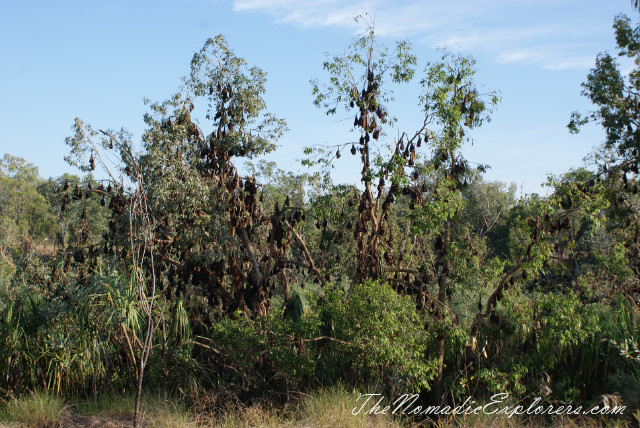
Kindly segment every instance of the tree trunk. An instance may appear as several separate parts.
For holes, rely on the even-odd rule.
[[[432,393],[432,401],[434,405],[440,405],[443,401],[443,375],[445,348],[445,343],[444,338],[439,338],[437,342],[436,353],[437,357],[438,365],[437,375],[433,386]]]
[[[141,397],[142,391],[143,381],[143,377],[145,365],[144,366],[143,358],[139,358],[137,386],[135,396],[134,417],[133,424],[133,428],[137,428],[140,421],[139,418]]]
[[[440,250],[440,258],[442,262],[442,268],[438,280],[438,298],[437,307],[434,315],[438,326],[438,339],[436,349],[436,355],[438,363],[437,375],[435,381],[432,391],[432,399],[437,406],[444,401],[443,392],[444,359],[445,355],[445,341],[444,324],[445,320],[444,307],[444,302],[446,297],[447,285],[447,278],[450,268],[450,263],[447,258],[448,254],[448,249],[451,243],[451,224],[448,220],[445,224],[445,229],[442,235],[442,247]]]

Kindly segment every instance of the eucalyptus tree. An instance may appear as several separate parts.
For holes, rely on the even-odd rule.
[[[286,298],[291,280],[286,271],[287,266],[299,266],[325,283],[325,278],[317,268],[298,227],[305,217],[301,206],[295,206],[287,196],[282,204],[275,202],[269,212],[263,209],[264,198],[260,184],[254,176],[242,176],[234,164],[240,159],[251,159],[274,150],[276,141],[286,130],[286,123],[267,111],[264,99],[266,75],[259,67],[251,67],[231,50],[222,35],[206,41],[202,49],[193,55],[190,72],[181,91],[164,102],[149,103],[150,111],[144,118],[147,127],[140,147],[136,146],[128,132],[95,129],[77,119],[74,126],[75,134],[66,140],[72,150],[67,161],[87,172],[101,166],[107,177],[99,186],[87,190],[111,210],[108,230],[99,248],[109,257],[114,256],[124,271],[133,275],[140,286],[140,303],[147,317],[147,336],[138,354],[138,392],[141,386],[144,367],[156,326],[161,329],[164,350],[164,312],[167,307],[185,308],[190,326],[183,331],[206,336],[212,324],[222,317],[264,316],[270,308],[272,295],[278,286],[282,287]],[[225,356],[209,345],[186,337],[187,341],[211,358],[223,369]],[[206,106],[203,114],[206,125],[201,125],[196,116],[199,106]],[[63,204],[69,197],[70,189],[63,189]],[[89,254],[95,256],[97,246],[89,246]],[[157,299],[167,303],[150,308]],[[85,250],[78,246],[74,254]]]
[[[393,257],[390,209],[405,180],[405,166],[413,168],[415,160],[415,149],[404,145],[403,139],[396,141],[391,153],[377,144],[384,135],[384,127],[392,125],[396,120],[388,113],[386,104],[390,102],[392,93],[386,87],[386,82],[407,83],[414,76],[417,60],[408,42],[397,42],[394,49],[390,50],[376,40],[372,23],[365,35],[355,40],[344,56],[334,56],[323,64],[330,77],[328,82],[312,81],[315,105],[329,114],[335,114],[340,107],[355,114],[352,128],[360,136],[356,142],[339,143],[332,147],[310,148],[306,150],[307,155],[317,154],[321,156],[318,160],[327,164],[339,159],[342,153],[349,152],[353,155],[359,155],[362,167],[360,176],[364,189],[354,201],[358,208],[358,216],[352,232],[357,245],[356,262],[353,279],[357,284],[368,279],[379,279],[383,277],[383,258],[390,261]],[[312,165],[315,161],[306,160],[307,164]]]
[[[47,201],[38,191],[38,187],[41,183],[37,167],[22,158],[6,153],[0,161],[0,231],[3,243],[0,248],[0,252],[4,255],[8,255],[8,250],[18,248],[23,242],[32,240],[41,241],[50,235],[53,228],[53,219],[48,209]]]
[[[147,129],[142,138],[142,146],[136,155],[131,137],[126,131],[96,130],[78,120],[75,125],[75,135],[66,140],[71,147],[70,162],[87,170],[110,162],[107,154],[115,150],[120,176],[113,175],[95,191],[104,199],[108,197],[112,215],[106,249],[126,258],[132,254],[126,239],[130,223],[124,208],[128,205],[126,182],[139,182],[133,174],[138,170],[149,195],[149,203],[157,221],[153,246],[161,290],[169,302],[183,301],[188,309],[193,326],[206,330],[206,325],[220,317],[244,312],[251,316],[264,315],[270,306],[270,297],[278,284],[288,288],[289,279],[283,271],[286,266],[300,266],[323,282],[325,278],[317,268],[297,226],[304,218],[302,207],[293,205],[288,197],[280,204],[275,202],[269,212],[263,209],[264,196],[259,182],[252,176],[242,176],[234,164],[239,159],[251,159],[274,150],[276,141],[286,130],[286,123],[267,111],[264,99],[266,73],[257,67],[251,67],[231,50],[222,35],[207,41],[201,50],[194,55],[189,76],[185,78],[183,90],[163,103],[149,103],[150,111],[145,117]],[[207,105],[204,114],[205,126],[194,116],[201,105]]]
[[[595,65],[587,77],[587,81],[582,84],[583,89],[582,94],[590,99],[597,109],[587,113],[573,112],[568,127],[571,132],[577,133],[583,125],[592,122],[602,125],[606,133],[605,148],[611,150],[609,162],[614,162],[618,160],[629,160],[637,164],[640,158],[640,97],[640,36],[637,25],[633,25],[630,18],[624,15],[620,15],[615,18],[613,27],[615,32],[618,57],[625,57],[633,61],[634,65],[626,77],[622,74],[620,63],[609,53],[601,53],[596,57]]]
[[[331,115],[340,107],[356,112],[352,128],[361,135],[357,142],[306,150],[310,155],[315,151],[325,156],[318,158],[326,163],[337,161],[343,152],[349,150],[354,155],[359,154],[362,167],[361,178],[364,189],[356,200],[358,212],[354,233],[357,249],[353,281],[359,283],[367,279],[384,279],[392,282],[399,292],[415,295],[420,308],[431,314],[433,322],[428,325],[438,331],[436,355],[439,367],[433,393],[441,399],[445,346],[446,298],[452,295],[453,260],[462,260],[461,247],[453,235],[454,222],[459,218],[464,206],[463,189],[471,172],[469,165],[460,153],[469,131],[483,124],[498,101],[496,92],[481,93],[473,81],[475,71],[472,60],[445,53],[440,62],[427,65],[424,78],[420,82],[422,93],[418,103],[425,117],[414,132],[398,132],[399,138],[386,142],[385,128],[393,126],[396,121],[388,110],[392,92],[385,86],[390,82],[407,83],[414,77],[417,59],[407,42],[397,42],[394,50],[390,51],[376,39],[372,23],[365,35],[357,39],[344,56],[335,57],[323,64],[330,77],[328,83],[313,81],[313,91],[316,96],[315,104]],[[404,230],[400,230],[393,210],[403,198],[407,198],[410,222]],[[466,260],[473,250],[468,248]],[[429,292],[435,287],[435,297]]]
[[[465,202],[464,217],[472,231],[479,239],[486,238],[492,253],[504,257],[508,257],[508,222],[510,210],[516,203],[516,186],[513,182],[509,186],[501,182],[491,182],[483,180],[481,176],[468,179],[468,186],[463,192]]]
[[[623,73],[624,66],[610,53],[600,53],[582,86],[582,94],[591,100],[596,109],[587,113],[573,112],[568,127],[572,133],[578,133],[582,127],[588,123],[596,123],[604,129],[606,138],[602,146],[595,150],[591,157],[597,171],[582,181],[581,187],[592,195],[597,189],[609,204],[606,217],[608,229],[617,236],[616,240],[625,250],[628,266],[634,273],[636,280],[640,277],[640,202],[638,197],[640,160],[640,25],[624,15],[618,15],[614,20],[613,28],[615,33],[617,56],[623,60],[634,62],[627,74]],[[640,295],[640,288],[637,284],[632,287],[634,296]]]
[[[428,65],[425,71],[426,77],[420,82],[424,92],[420,100],[428,127],[425,137],[432,152],[431,158],[422,166],[431,178],[424,191],[423,202],[417,205],[412,214],[415,229],[420,232],[430,232],[434,237],[434,260],[427,266],[420,266],[430,271],[436,286],[435,296],[429,295],[427,286],[421,290],[422,304],[432,315],[437,333],[437,340],[435,353],[438,364],[438,371],[433,391],[433,398],[439,401],[444,399],[442,389],[444,372],[445,340],[447,333],[455,318],[445,302],[452,299],[456,283],[462,282],[463,278],[478,274],[481,269],[482,254],[477,254],[478,247],[470,240],[468,234],[456,233],[455,225],[460,223],[465,203],[463,189],[467,186],[471,173],[470,165],[460,153],[464,143],[469,141],[468,133],[489,120],[489,114],[499,100],[495,92],[481,93],[474,81],[475,69],[473,60],[444,52],[440,62]],[[480,165],[478,169],[482,172],[486,166]]]

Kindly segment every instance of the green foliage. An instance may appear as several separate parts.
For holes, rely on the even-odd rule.
[[[426,113],[433,117],[434,124],[441,127],[439,138],[432,144],[434,148],[449,151],[456,151],[461,147],[466,128],[471,129],[478,127],[490,120],[489,114],[499,101],[498,93],[492,92],[482,95],[477,88],[473,80],[475,73],[475,60],[454,55],[445,51],[440,62],[433,64],[427,64],[425,71],[426,77],[420,82],[425,92],[420,98],[421,105]]]
[[[26,240],[33,239],[40,242],[45,238],[51,235],[54,223],[52,216],[45,198],[37,191],[40,180],[37,167],[29,163],[24,159],[7,154],[0,161],[0,233],[1,251],[5,252],[9,249],[15,249]]]
[[[72,188],[90,187],[96,189],[100,186],[101,182],[96,181],[90,172],[83,178],[66,173],[55,179],[50,179],[40,184],[38,190],[47,200],[49,210],[53,216],[53,229],[51,234],[56,245],[63,248],[72,243],[81,241],[83,232],[88,234],[86,242],[100,243],[103,232],[107,229],[108,219],[108,209],[101,204],[101,196],[85,191],[82,198],[78,196],[70,198],[69,202],[64,204],[66,208],[62,209],[64,195],[58,191],[66,185]]]
[[[428,387],[434,371],[434,362],[425,358],[429,336],[423,329],[424,319],[415,311],[415,306],[408,297],[399,296],[390,286],[378,283],[366,283],[347,292],[339,288],[333,289],[317,302],[313,293],[307,295],[303,313],[300,317],[282,315],[273,312],[266,318],[250,319],[243,316],[235,320],[224,320],[212,326],[211,337],[225,356],[225,370],[221,381],[246,392],[252,388],[296,388],[307,387],[319,380],[325,384],[332,384],[341,380],[360,386],[383,387],[399,391],[409,390],[417,392]]]
[[[0,336],[2,343],[0,354],[0,363],[3,375],[2,384],[4,389],[18,392],[40,385],[56,395],[94,392],[108,384],[122,382],[122,376],[130,375],[111,360],[116,357],[122,345],[119,338],[121,328],[137,327],[137,320],[122,307],[113,304],[120,304],[123,284],[116,275],[110,278],[103,276],[88,284],[74,283],[63,288],[58,282],[56,289],[40,290],[27,282],[14,283],[9,296],[3,295],[0,301],[10,302],[1,307]],[[29,264],[38,265],[34,260],[27,260]],[[41,271],[39,275],[47,275]]]
[[[473,233],[479,238],[486,238],[491,252],[495,255],[499,255],[506,258],[508,254],[508,217],[510,210],[516,203],[516,187],[514,183],[507,187],[504,183],[496,182],[487,182],[479,178],[472,180],[463,191],[463,196],[466,202],[463,214]]]
[[[437,183],[433,193],[434,197],[427,200],[413,210],[411,214],[413,229],[414,234],[420,234],[425,232],[438,233],[442,233],[444,228],[448,222],[452,220],[461,212],[465,205],[465,201],[461,192],[450,190],[457,186],[457,182],[454,178],[442,177]]]
[[[624,298],[612,305],[596,303],[585,306],[574,293],[560,294],[550,293],[511,298],[506,309],[496,312],[491,321],[482,330],[479,340],[488,342],[486,361],[480,356],[480,364],[484,366],[472,380],[478,382],[489,394],[509,390],[519,395],[529,394],[552,400],[573,401],[587,403],[596,395],[604,391],[618,389],[618,378],[636,379],[640,373],[624,360],[613,343],[638,329],[633,320],[637,318]]]
[[[348,111],[350,103],[361,105],[364,101],[359,95],[358,83],[367,80],[369,71],[374,76],[373,89],[369,96],[381,103],[373,106],[374,110],[392,101],[392,92],[387,89],[384,83],[386,78],[395,83],[407,83],[414,77],[417,57],[411,53],[411,44],[406,41],[397,41],[393,52],[376,40],[373,21],[369,15],[356,16],[356,22],[368,21],[368,26],[364,35],[356,38],[343,56],[334,56],[323,63],[323,68],[329,75],[329,82],[324,84],[317,80],[312,80],[313,95],[315,96],[314,104],[325,111],[327,115],[335,114],[340,104]],[[386,115],[380,117],[381,124],[392,124],[396,120]]]
[[[317,177],[305,173],[301,174],[297,174],[277,168],[276,162],[268,162],[262,160],[256,164],[247,162],[245,166],[250,176],[254,177],[262,184],[261,189],[261,195],[264,200],[264,209],[268,211],[272,211],[277,203],[280,207],[284,206],[285,202],[288,196],[290,205],[296,207],[303,207],[307,204],[308,193],[314,186],[318,186]]]
[[[426,358],[427,346],[431,336],[423,329],[425,319],[415,311],[415,306],[407,296],[400,296],[388,285],[374,282],[369,282],[351,289],[350,293],[337,289],[327,293],[321,309],[322,333],[340,341],[328,342],[329,351],[324,354],[322,362],[322,371],[347,370],[357,382],[372,386],[383,386],[396,391],[417,391],[428,389],[435,372],[435,362]]]
[[[467,163],[458,152],[462,146],[467,132],[489,120],[489,114],[499,101],[497,93],[480,94],[473,81],[475,61],[446,52],[438,63],[428,64],[425,70],[426,77],[421,82],[424,92],[420,97],[420,103],[428,119],[436,127],[425,134],[425,139],[433,150],[433,156],[430,167],[433,182],[429,197],[412,214],[415,223],[419,230],[428,230],[433,232],[442,233],[442,228],[449,222],[463,209],[465,201],[461,191],[461,186],[465,176],[469,174]],[[443,172],[437,173],[439,168],[444,168]]]
[[[221,375],[221,382],[236,389],[238,393],[256,393],[256,388],[260,391],[285,388],[301,388],[308,384],[313,378],[317,356],[303,340],[316,337],[318,330],[318,322],[317,315],[306,313],[297,321],[293,318],[285,317],[273,310],[268,316],[255,319],[240,317],[234,320],[229,319],[223,320],[211,326],[211,336],[218,349],[223,352],[225,369]]]
[[[201,50],[195,54],[192,60],[190,78],[185,82],[195,97],[206,97],[208,104],[206,119],[219,121],[220,125],[233,124],[232,131],[237,128],[237,132],[231,132],[220,139],[217,146],[218,150],[227,150],[238,155],[244,151],[249,158],[269,152],[275,149],[274,141],[278,139],[286,129],[286,123],[269,113],[265,113],[266,103],[262,97],[265,92],[266,73],[257,67],[248,67],[245,60],[235,55],[221,34],[212,39],[208,39]]]
[[[580,127],[589,122],[595,122],[601,124],[606,132],[606,147],[615,149],[618,155],[626,159],[638,160],[638,153],[640,149],[638,123],[638,115],[640,108],[637,95],[640,88],[640,35],[638,31],[638,27],[631,24],[631,20],[626,15],[619,15],[615,18],[613,27],[615,31],[618,56],[624,56],[634,59],[634,67],[626,77],[622,75],[618,62],[608,53],[602,53],[597,56],[595,66],[588,76],[586,82],[582,84],[583,90],[582,94],[586,96],[597,106],[597,110],[586,115],[577,112],[573,113],[568,127],[571,132],[577,133]]]

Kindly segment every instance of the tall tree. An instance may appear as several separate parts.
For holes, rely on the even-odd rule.
[[[383,253],[386,253],[386,260],[390,260],[392,249],[389,243],[392,239],[390,218],[388,211],[406,179],[405,168],[413,168],[415,164],[415,150],[405,135],[395,143],[395,149],[390,153],[382,146],[378,145],[378,140],[384,137],[384,127],[394,124],[395,120],[388,112],[386,104],[390,103],[392,93],[386,86],[388,81],[396,83],[408,83],[414,75],[417,58],[412,54],[409,42],[397,42],[394,49],[390,50],[376,40],[372,19],[365,35],[356,39],[343,56],[334,56],[323,64],[330,77],[326,84],[318,80],[312,81],[315,105],[329,114],[335,114],[340,107],[355,114],[352,128],[359,136],[358,141],[335,144],[335,146],[315,149],[323,155],[320,160],[328,164],[340,158],[341,153],[350,151],[352,155],[359,155],[362,166],[361,179],[364,189],[358,199],[358,216],[353,232],[357,247],[357,260],[353,278],[357,284],[367,279],[379,279],[383,277]],[[425,129],[424,125],[411,139],[416,139]],[[307,153],[312,154],[314,150],[308,148]],[[356,20],[364,20],[369,17],[360,17]]]
[[[454,267],[453,262],[467,260],[474,249],[460,240],[464,236],[456,236],[454,226],[459,221],[465,205],[463,190],[467,185],[471,171],[468,163],[461,154],[461,150],[468,137],[468,132],[489,120],[489,112],[500,101],[496,93],[481,94],[474,81],[475,69],[473,60],[445,53],[440,62],[427,66],[426,76],[421,82],[425,93],[420,97],[426,121],[430,126],[427,136],[434,155],[424,167],[432,178],[426,187],[425,202],[417,206],[412,215],[417,229],[431,232],[434,236],[435,261],[429,268],[434,274],[436,285],[436,296],[429,298],[427,287],[422,290],[424,307],[429,309],[435,321],[434,327],[437,331],[436,356],[438,363],[438,372],[431,397],[438,402],[444,400],[442,386],[443,382],[446,332],[451,324],[451,313],[445,304],[447,297],[453,295],[454,277],[463,274],[470,274],[464,264]]]
[[[596,59],[595,66],[587,77],[587,81],[582,84],[583,89],[582,94],[590,99],[598,109],[586,114],[578,112],[573,112],[568,127],[572,133],[577,133],[582,126],[590,122],[600,123],[606,131],[605,148],[611,150],[613,157],[610,161],[616,161],[616,157],[624,160],[628,160],[637,164],[640,159],[640,27],[633,25],[629,17],[623,15],[619,15],[615,18],[613,27],[615,32],[618,56],[633,59],[635,67],[625,77],[620,70],[620,65],[610,53],[600,53]]]
[[[397,42],[394,50],[390,51],[376,40],[372,22],[365,35],[355,40],[345,55],[328,60],[323,66],[330,76],[328,83],[313,82],[313,91],[316,96],[315,105],[334,115],[340,106],[356,113],[352,128],[361,135],[357,142],[341,143],[334,146],[308,150],[309,155],[315,151],[321,154],[320,160],[328,164],[340,158],[342,150],[350,150],[354,155],[359,153],[362,166],[361,179],[364,188],[357,201],[358,216],[354,231],[356,243],[356,267],[353,277],[355,284],[368,279],[385,279],[393,282],[399,292],[415,295],[421,308],[430,313],[435,321],[431,326],[438,331],[437,344],[438,374],[434,387],[434,398],[441,400],[448,312],[444,301],[452,292],[452,260],[460,254],[454,254],[460,247],[453,237],[454,222],[460,215],[464,206],[463,191],[471,170],[460,152],[470,130],[481,125],[489,119],[489,113],[499,100],[496,93],[480,93],[474,82],[474,61],[445,52],[440,62],[427,65],[421,84],[423,92],[419,100],[425,118],[414,132],[401,132],[399,138],[384,145],[384,127],[393,125],[395,121],[388,111],[391,92],[386,86],[388,82],[407,83],[413,78],[417,61],[407,42]],[[408,198],[413,236],[408,240],[408,233],[395,240],[393,230],[398,227],[392,209],[402,197]],[[434,285],[437,296],[431,296],[429,289]]]
[[[0,161],[0,229],[2,246],[1,250],[5,255],[9,248],[16,248],[23,242],[33,240],[40,241],[51,234],[53,226],[53,218],[48,209],[47,201],[38,191],[38,186],[41,181],[38,174],[38,168],[24,159],[6,153]]]
[[[597,171],[582,182],[581,189],[591,194],[599,193],[609,205],[607,212],[607,229],[619,238],[620,248],[626,248],[625,256],[629,269],[635,273],[636,282],[640,275],[640,202],[638,198],[640,162],[640,25],[632,23],[631,19],[623,14],[615,17],[613,26],[615,34],[618,57],[633,61],[633,65],[627,75],[622,74],[621,65],[610,53],[600,53],[596,59],[595,65],[582,85],[583,89],[582,94],[590,99],[597,109],[587,113],[573,112],[568,127],[572,133],[576,133],[587,123],[597,123],[605,129],[606,137],[603,145],[591,155]],[[640,287],[636,284],[631,287],[632,293],[638,298]],[[631,2],[637,9],[639,3]]]
[[[266,75],[259,67],[251,67],[231,50],[222,35],[207,41],[202,49],[194,55],[184,90],[165,102],[150,104],[150,111],[145,117],[146,128],[140,153],[134,153],[131,137],[126,131],[96,130],[78,120],[75,125],[75,135],[66,140],[71,147],[70,162],[86,170],[106,163],[105,151],[119,151],[121,176],[111,175],[109,182],[93,190],[108,199],[112,213],[107,250],[130,258],[132,249],[128,243],[129,217],[125,208],[129,203],[126,183],[142,181],[148,187],[148,201],[157,220],[154,247],[162,292],[169,302],[185,301],[194,328],[206,328],[206,324],[224,316],[234,316],[242,312],[252,316],[264,315],[270,307],[270,298],[278,285],[287,290],[289,280],[284,271],[287,266],[301,266],[324,282],[325,278],[316,267],[297,226],[302,220],[303,214],[300,206],[295,206],[289,198],[264,210],[261,184],[252,176],[242,176],[234,164],[239,159],[249,159],[273,151],[277,140],[287,128],[285,122],[267,111],[264,98]],[[201,127],[195,118],[196,106],[206,105],[205,119],[211,124]],[[140,170],[141,180],[132,174]]]

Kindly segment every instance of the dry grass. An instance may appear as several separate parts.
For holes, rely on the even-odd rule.
[[[358,393],[354,392],[350,392],[341,387],[335,387],[325,390],[320,390],[303,401],[300,414],[303,426],[318,428],[328,427],[364,428],[368,427],[385,428],[387,427],[392,428],[399,427],[402,425],[393,420],[391,416],[381,415],[365,415],[364,412],[354,416],[351,411],[357,406]]]
[[[52,428],[58,425],[69,414],[69,409],[61,398],[48,394],[40,392],[36,392],[20,399],[14,398],[9,399],[5,404],[0,420],[8,426],[27,427]]]
[[[143,426],[147,427],[170,428],[189,428],[199,426],[193,415],[176,401],[149,395],[145,395],[141,404]],[[113,427],[130,426],[134,413],[134,399],[130,396],[119,396],[102,396],[98,400],[76,403],[74,411],[86,417],[88,423],[96,421],[104,423],[110,421]],[[81,426],[93,426],[91,425],[77,425]]]
[[[635,426],[630,422],[613,420],[603,422],[590,419],[573,419],[558,417],[549,422],[498,415],[478,415],[462,416],[418,423],[396,419],[387,415],[352,415],[358,394],[341,387],[334,387],[303,396],[297,403],[280,408],[271,407],[267,404],[244,406],[236,401],[228,401],[226,408],[219,399],[215,399],[215,405],[189,410],[177,401],[158,397],[146,396],[143,402],[143,427],[150,428],[237,428],[262,427],[315,428],[333,427],[350,428],[394,428],[413,427],[458,428],[535,428],[543,426],[562,428],[595,428]],[[95,401],[79,402],[72,406],[65,404],[62,399],[41,393],[36,393],[18,400],[14,399],[6,403],[0,417],[0,427],[75,428],[131,428],[133,412],[133,398],[124,396],[104,396]],[[640,410],[636,416],[640,423]]]

